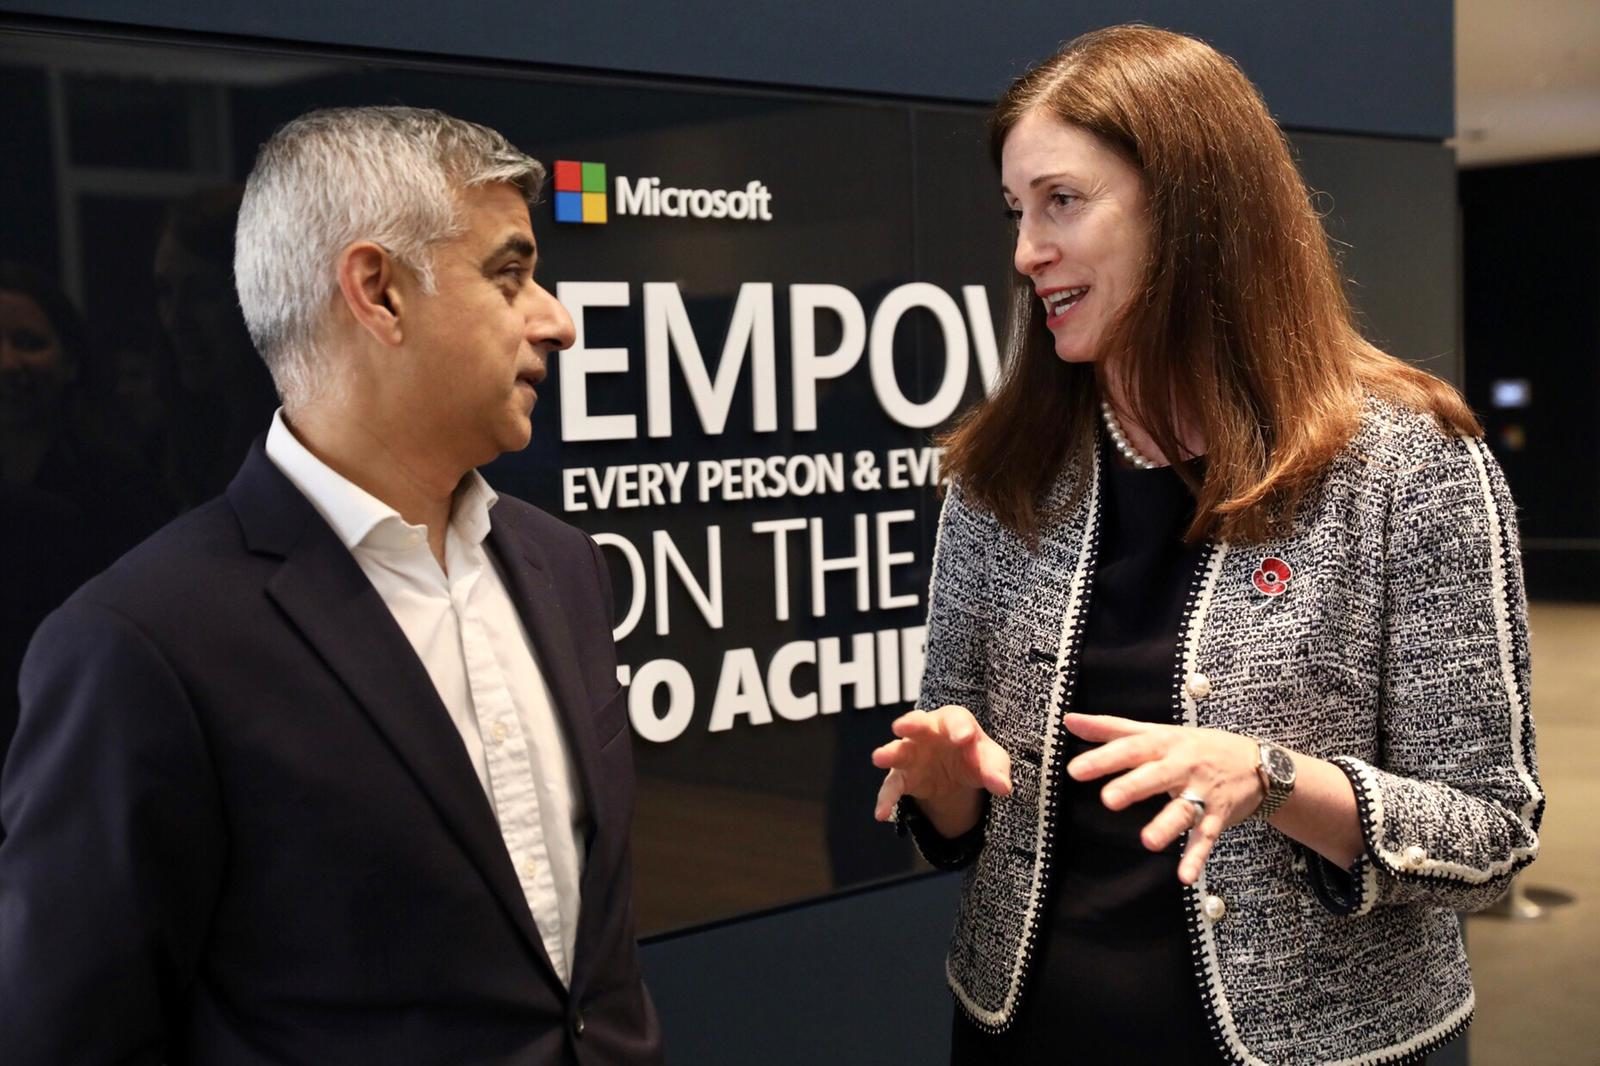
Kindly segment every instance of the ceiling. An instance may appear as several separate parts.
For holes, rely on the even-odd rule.
[[[1461,166],[1481,166],[1579,155],[1600,155],[1600,0],[1456,0],[1456,149]]]

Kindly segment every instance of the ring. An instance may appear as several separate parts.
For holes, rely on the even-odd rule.
[[[1176,797],[1189,805],[1191,815],[1190,824],[1191,828],[1198,826],[1205,816],[1206,812],[1206,803],[1203,798],[1187,790]]]

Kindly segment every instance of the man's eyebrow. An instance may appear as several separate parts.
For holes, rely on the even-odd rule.
[[[529,258],[534,255],[535,247],[529,239],[521,235],[513,235],[507,239],[487,256],[483,262],[485,268],[509,254]]]

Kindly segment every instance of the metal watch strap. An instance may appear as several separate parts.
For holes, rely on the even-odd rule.
[[[1287,783],[1283,783],[1274,778],[1267,767],[1267,755],[1269,751],[1278,750],[1277,746],[1257,738],[1251,738],[1256,740],[1258,755],[1257,773],[1263,785],[1264,795],[1255,812],[1250,816],[1250,820],[1267,820],[1281,808],[1293,792],[1294,786],[1293,778]]]

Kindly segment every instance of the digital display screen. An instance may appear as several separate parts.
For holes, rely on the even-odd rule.
[[[548,189],[533,213],[543,281],[578,323],[579,344],[556,358],[534,416],[533,445],[485,470],[491,484],[577,524],[601,543],[615,583],[618,649],[640,775],[635,851],[641,933],[679,928],[920,869],[908,842],[871,818],[880,776],[868,757],[916,695],[938,502],[936,434],[995,380],[1003,337],[1009,238],[979,108],[548,74],[489,65],[399,63],[323,52],[287,52],[0,33],[0,79],[12,104],[0,156],[5,307],[39,349],[26,378],[6,389],[5,683],[14,701],[16,668],[34,625],[79,583],[162,524],[222,490],[277,403],[238,313],[231,282],[232,228],[242,182],[258,146],[284,121],[315,107],[385,103],[432,107],[494,127],[550,168]]]

